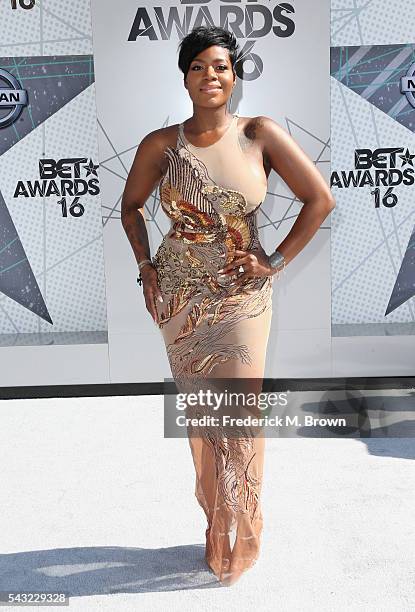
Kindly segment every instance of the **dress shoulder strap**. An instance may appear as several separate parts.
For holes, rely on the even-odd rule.
[[[183,122],[178,125],[178,130],[176,144],[176,148],[178,149],[184,146],[186,142],[184,135],[184,128],[183,123],[185,122]]]

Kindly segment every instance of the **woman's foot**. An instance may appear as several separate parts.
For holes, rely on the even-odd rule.
[[[241,578],[242,574],[244,574],[245,570],[235,570],[232,572],[224,572],[222,575],[221,579],[219,580],[222,586],[227,586],[225,587],[231,586],[234,584]]]

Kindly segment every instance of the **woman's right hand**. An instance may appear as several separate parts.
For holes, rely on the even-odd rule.
[[[142,267],[141,272],[141,276],[143,284],[143,291],[147,310],[149,311],[155,323],[158,323],[158,315],[156,305],[156,300],[163,302],[162,294],[158,285],[157,276],[157,270],[151,265],[149,264]]]

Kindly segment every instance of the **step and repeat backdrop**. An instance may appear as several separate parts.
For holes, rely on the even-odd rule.
[[[359,2],[332,0],[331,97],[331,133],[332,137],[331,168],[331,186],[338,205],[332,214],[332,253],[331,264],[332,286],[332,352],[334,369],[341,374],[367,375],[414,374],[415,322],[415,86],[415,6],[413,2],[402,0]]]
[[[171,375],[161,334],[146,310],[137,278],[137,264],[120,220],[122,193],[138,144],[149,131],[184,121],[193,111],[177,62],[177,44],[197,25],[220,25],[234,32],[243,52],[230,111],[249,116],[267,115],[282,125],[308,154],[331,185],[338,207],[274,287],[273,319],[266,366],[267,377],[323,377],[357,375],[413,374],[414,320],[415,207],[412,201],[415,167],[415,43],[410,42],[415,23],[413,2],[314,0],[269,1],[177,0],[156,4],[141,0],[74,0],[67,4],[57,0],[0,0],[0,386],[121,382],[158,382]],[[302,205],[275,172],[270,173],[267,197],[258,217],[261,241],[268,252],[275,248],[292,227]],[[156,189],[144,207],[152,255],[169,226]]]
[[[100,184],[98,172],[99,162],[93,50],[90,5],[84,0],[73,0],[70,4],[57,1],[1,0],[0,5],[0,367],[0,385],[58,384],[88,380],[92,382],[108,379],[108,333]]]

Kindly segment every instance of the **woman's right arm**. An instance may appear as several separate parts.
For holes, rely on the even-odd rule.
[[[145,259],[151,259],[149,243],[144,214],[144,205],[162,177],[162,165],[164,154],[164,146],[158,130],[149,134],[141,141],[127,179],[121,205],[121,221],[138,263]],[[147,309],[157,324],[157,312],[155,300],[163,301],[157,282],[157,271],[149,264],[142,267],[141,274],[143,281],[143,290]]]

